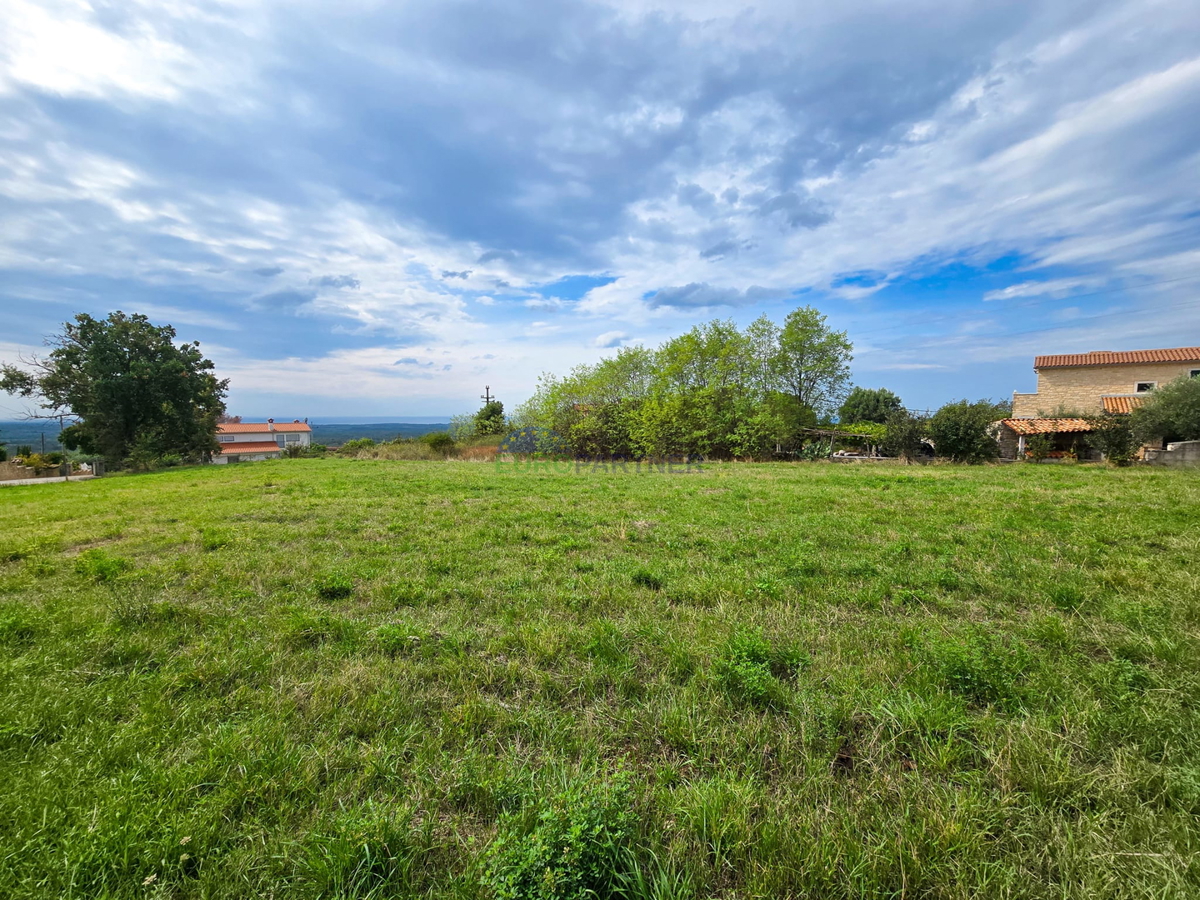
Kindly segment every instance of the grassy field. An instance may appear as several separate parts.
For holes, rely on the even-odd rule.
[[[1200,476],[1180,471],[1061,466],[871,468],[822,464],[714,465],[689,474],[530,470],[513,466],[322,459],[191,469],[0,492],[0,897],[585,897],[588,890],[642,898],[838,897],[1195,898],[1200,888]]]

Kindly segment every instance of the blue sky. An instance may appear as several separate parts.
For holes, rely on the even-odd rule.
[[[655,344],[709,318],[782,317],[797,304],[815,304],[856,343],[855,383],[894,388],[912,408],[1033,388],[1034,354],[1200,344],[1200,8],[1193,2],[764,2],[472,2],[102,3],[6,0],[0,15],[0,360],[36,351],[42,337],[76,312],[140,311],[200,342],[231,382],[230,410],[247,415],[441,416],[473,409],[485,383],[509,405],[528,397],[542,371],[562,372],[627,343]],[[0,418],[11,418],[23,404],[0,394]]]

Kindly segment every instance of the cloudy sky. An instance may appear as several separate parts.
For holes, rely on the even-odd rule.
[[[6,0],[0,7],[0,359],[28,352],[74,312],[140,311],[200,342],[232,383],[230,409],[248,415],[435,416],[473,409],[485,383],[511,405],[528,395],[541,371],[562,371],[629,343],[654,344],[709,318],[783,317],[795,305],[815,304],[856,343],[855,382],[895,388],[912,408],[1033,388],[1034,353],[1200,345],[1200,6],[1193,1],[924,2],[568,2],[564,0],[304,3],[77,2]],[[21,408],[0,394],[0,419]]]

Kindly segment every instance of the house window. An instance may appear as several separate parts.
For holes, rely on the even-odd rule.
[[[1194,369],[1190,371],[1190,377],[1196,378],[1200,377],[1200,369]]]
[[[234,442],[234,437],[231,435],[218,435],[218,441],[221,443],[230,443]]]
[[[285,436],[286,443],[296,443],[300,441],[300,434],[295,434],[290,433]]]
[[[1156,388],[1157,382],[1140,382],[1136,384],[1135,393],[1143,393],[1152,391]]]

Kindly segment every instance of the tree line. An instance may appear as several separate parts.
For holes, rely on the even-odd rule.
[[[824,316],[810,306],[792,311],[780,326],[763,315],[743,330],[730,320],[716,320],[697,326],[654,349],[630,346],[594,364],[578,366],[565,376],[543,375],[533,396],[515,412],[514,426],[536,429],[580,456],[640,458],[649,457],[764,458],[802,444],[806,430],[834,413],[848,392],[852,346],[845,332],[829,329]]]
[[[580,365],[564,376],[543,375],[533,396],[506,420],[503,404],[492,398],[475,414],[454,419],[448,440],[465,441],[520,429],[538,435],[538,449],[587,457],[757,459],[804,455],[806,449],[828,447],[830,430],[861,434],[889,454],[910,459],[925,451],[960,462],[979,462],[997,455],[993,424],[1012,413],[1007,401],[953,401],[927,417],[910,413],[892,391],[850,386],[853,347],[845,331],[832,330],[819,310],[807,306],[791,311],[780,326],[764,315],[740,330],[732,320],[713,320],[655,347],[628,347],[594,364]],[[0,390],[38,400],[40,418],[70,421],[59,437],[65,448],[104,458],[111,467],[151,468],[159,464],[206,460],[219,450],[216,425],[225,418],[228,380],[219,379],[196,343],[177,343],[175,329],[117,311],[102,320],[80,313],[49,341],[48,356],[0,366]],[[1094,416],[1090,441],[1115,462],[1130,460],[1143,440],[1200,440],[1200,378],[1184,378],[1155,390],[1132,416]]]

